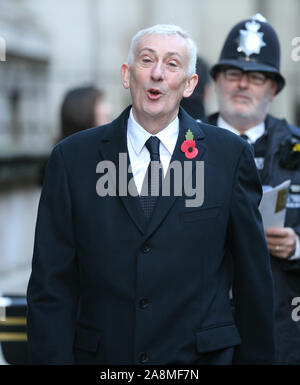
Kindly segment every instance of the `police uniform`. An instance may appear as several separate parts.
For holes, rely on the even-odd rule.
[[[263,160],[256,163],[261,165],[258,169],[261,179],[262,185],[275,186],[290,178],[291,184],[286,206],[286,212],[285,227],[292,227],[300,238],[300,128],[293,126],[283,119],[282,121],[268,114],[265,121],[265,133],[253,144],[256,160]],[[274,30],[260,15],[251,19],[245,20],[233,27],[225,41],[218,63],[209,71],[214,79],[223,66],[235,67],[245,71],[256,71],[272,73],[274,79],[278,83],[277,94],[283,88],[285,81],[279,71],[280,61],[280,50],[278,38]],[[271,263],[273,274],[275,290],[276,310],[275,318],[276,348],[277,352],[276,359],[276,364],[300,364],[300,321],[293,319],[292,314],[294,307],[292,303],[294,297],[300,297],[300,259],[282,259],[271,255]],[[204,120],[210,124],[217,125],[218,113],[215,113]],[[255,52],[251,52],[251,44],[247,44],[247,36],[252,43],[256,38],[257,44]]]

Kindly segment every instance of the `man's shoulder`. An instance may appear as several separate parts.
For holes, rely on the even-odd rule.
[[[73,134],[59,142],[58,145],[63,148],[83,148],[89,145],[91,149],[102,141],[108,139],[113,139],[115,135],[120,129],[120,127],[128,118],[130,107],[127,107],[118,117],[111,122],[104,125],[98,126],[83,130]]]
[[[291,133],[291,134],[299,137],[300,135],[300,127],[288,122],[286,119],[281,119],[274,116],[270,114],[268,114],[265,121],[268,127],[269,126],[273,126],[275,125],[287,128]]]
[[[201,121],[201,122],[216,126],[217,125],[217,121],[219,114],[220,113],[216,112],[209,115],[205,116],[204,116],[202,120]]]
[[[201,121],[198,120],[197,122],[207,137],[212,140],[217,142],[220,145],[225,145],[226,143],[229,145],[242,145],[246,143],[244,139],[240,138],[239,135],[237,135],[227,130],[215,125]]]
[[[227,137],[237,141],[240,142],[240,140],[239,135],[237,135],[233,133],[228,130],[221,127],[217,126],[217,122],[219,114],[220,113],[216,112],[203,118],[203,120],[198,120],[199,123],[207,127],[204,128],[206,129],[211,133],[216,133],[219,135],[224,135],[224,137]]]
[[[219,152],[227,151],[233,146],[239,146],[243,147],[245,140],[241,139],[239,136],[234,134],[229,131],[215,125],[211,122],[206,120],[195,119],[190,116],[184,111],[185,115],[185,119],[187,116],[189,120],[185,120],[185,126],[189,123],[193,124],[195,131],[198,135],[198,137],[205,137],[206,145],[208,145],[212,148],[216,147],[219,148]]]
[[[111,125],[111,123],[105,125],[92,127],[75,133],[61,140],[58,144],[59,146],[64,147],[74,146],[82,144],[88,142],[95,143],[95,141],[99,140],[103,137],[105,137],[107,131]]]
[[[105,135],[107,125],[94,127],[77,132],[63,139],[57,143],[53,150],[54,153],[58,152],[62,153],[65,159],[70,159],[72,162],[76,159],[85,157],[95,153],[95,152],[100,144],[102,139]]]

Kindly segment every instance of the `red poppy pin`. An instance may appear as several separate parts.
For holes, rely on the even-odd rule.
[[[196,147],[196,143],[194,140],[194,136],[190,129],[188,129],[185,136],[186,140],[182,143],[181,147],[181,151],[185,153],[185,157],[189,159],[192,159],[196,157],[198,153],[198,149]]]

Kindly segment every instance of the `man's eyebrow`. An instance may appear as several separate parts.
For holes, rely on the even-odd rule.
[[[140,55],[144,51],[148,51],[152,53],[156,53],[157,52],[153,49],[148,47],[143,47],[145,48],[140,49],[138,53]],[[175,52],[169,51],[171,52],[167,52],[165,56],[169,57],[170,56],[177,56],[182,59],[182,57],[178,52],[174,51]]]
[[[172,52],[167,52],[167,56],[177,56],[182,59],[182,55],[179,53],[175,51],[174,52],[170,51]]]
[[[147,47],[143,47],[145,48],[140,49],[138,53],[139,54],[140,54],[144,51],[151,51],[149,52],[153,53],[157,52],[153,49]]]

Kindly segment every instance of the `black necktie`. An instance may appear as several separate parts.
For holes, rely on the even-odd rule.
[[[156,136],[152,136],[146,141],[145,145],[148,150],[150,154],[150,162],[144,179],[141,193],[140,198],[141,205],[147,219],[150,219],[159,194],[161,193],[162,179],[162,167],[161,167],[159,150],[160,140]]]
[[[255,152],[255,157],[262,158],[264,158],[266,153],[267,145],[267,135],[265,134],[263,135],[254,142],[256,143],[253,144]]]
[[[241,134],[240,137],[247,141],[249,140],[249,137],[245,134]]]

